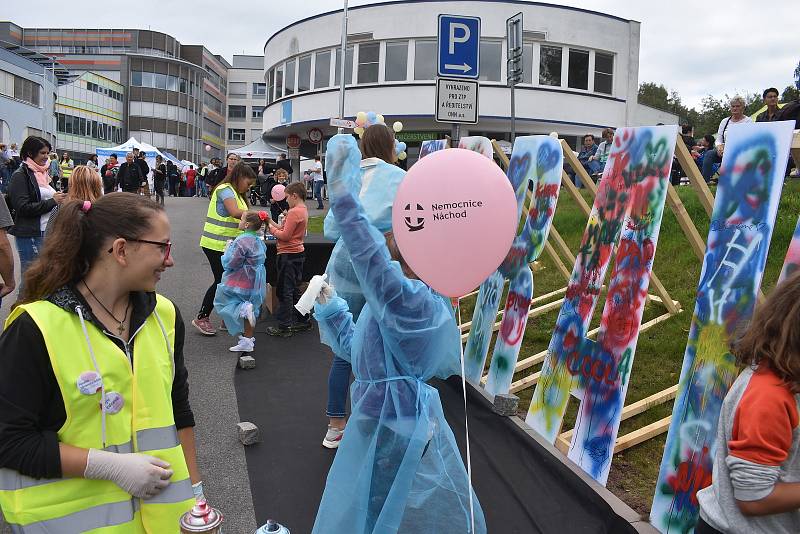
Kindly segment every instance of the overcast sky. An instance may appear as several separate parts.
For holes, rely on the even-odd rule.
[[[781,90],[792,83],[794,69],[800,60],[800,35],[797,23],[800,13],[800,0],[773,0],[766,3],[753,0],[727,0],[723,2],[710,2],[679,0],[655,2],[651,0],[565,0],[557,3],[590,9],[642,22],[639,82],[653,81],[678,91],[686,105],[695,106],[708,94],[719,96],[775,86]],[[19,0],[7,0],[1,16],[24,27],[150,28],[173,35],[183,44],[205,44],[207,48],[231,61],[233,54],[262,55],[264,42],[277,30],[299,19],[343,7],[341,0],[252,0],[248,2],[209,0],[142,0],[112,9],[113,3],[104,5],[92,0],[40,0],[32,4]],[[351,6],[375,3],[371,1],[350,0]],[[536,24],[526,23],[526,28],[534,29]]]

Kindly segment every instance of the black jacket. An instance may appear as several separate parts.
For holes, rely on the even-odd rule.
[[[109,170],[109,164],[105,164],[100,168],[100,173],[103,184],[104,194],[108,194],[116,190],[117,182],[117,172],[119,171],[119,167],[115,166],[111,168],[111,175],[109,176],[106,175],[106,171]]]
[[[12,175],[8,189],[8,198],[11,208],[15,213],[15,224],[9,233],[18,237],[37,237],[41,235],[40,224],[40,216],[50,212],[56,205],[55,199],[42,200],[38,184],[34,174],[24,162]]]
[[[288,159],[285,159],[281,160],[277,160],[276,164],[276,168],[278,169],[282,169],[286,170],[289,176],[289,178],[291,178],[293,171],[293,169],[289,160]]]
[[[5,467],[35,478],[56,478],[62,475],[57,432],[66,420],[65,406],[43,337],[35,322],[27,313],[23,313],[0,336],[0,411],[0,467]],[[171,395],[174,419],[177,429],[194,426],[194,418],[189,402],[188,376],[183,355],[185,328],[180,314],[176,308],[174,361],[174,376]],[[65,286],[46,299],[73,314],[79,304],[85,311],[86,320],[99,328],[124,351],[123,341],[110,335],[93,315],[89,306],[74,286]],[[130,331],[135,332],[153,312],[156,302],[155,293],[131,292],[132,311]],[[136,338],[134,337],[131,353],[132,360],[136,353]]]
[[[146,178],[150,171],[150,169],[145,159],[137,159],[134,161],[138,164],[141,174]]]
[[[210,175],[206,179],[206,183],[209,189],[210,190],[217,186],[227,175],[228,166],[224,166],[213,170]]]
[[[141,167],[135,160],[133,164],[129,164],[126,162],[122,163],[117,174],[117,181],[124,192],[137,192],[141,186],[142,181],[146,181],[146,177],[141,172]]]

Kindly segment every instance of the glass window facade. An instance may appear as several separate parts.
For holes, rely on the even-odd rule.
[[[588,90],[589,58],[589,51],[570,48],[569,51],[568,78],[568,87],[578,89]]]
[[[284,92],[284,96],[289,96],[295,93],[295,79],[296,61],[293,59],[286,62],[285,67],[285,77]]]
[[[386,52],[384,78],[386,82],[393,81],[405,81],[407,77],[408,49],[408,41],[403,41],[399,42],[386,42]]]
[[[361,43],[359,46],[358,71],[357,84],[373,83],[378,83],[380,44],[376,42],[370,43]]]
[[[271,69],[268,74],[267,100],[270,104],[274,101],[275,81],[275,69]]]
[[[246,106],[242,105],[228,105],[228,118],[233,119],[246,119]]]
[[[307,55],[299,58],[298,63],[298,70],[297,93],[310,90],[311,86],[311,56]]]
[[[500,41],[485,41],[481,40],[480,45],[480,73],[479,80],[486,81],[501,81],[502,44]],[[434,54],[434,60],[437,58]]]
[[[345,63],[345,86],[352,83],[354,46],[350,46],[346,48]],[[337,47],[336,51],[335,74],[335,86],[339,86],[340,84],[341,49]]]
[[[5,71],[0,71],[0,94],[10,97],[15,99],[38,107],[40,104],[41,86],[34,82]]]
[[[245,129],[230,129],[229,127],[228,132],[228,138],[227,136],[228,141],[241,142],[245,142]]]
[[[597,92],[611,95],[613,87],[613,55],[611,54],[596,52],[595,57],[594,82],[594,91]]]
[[[263,117],[263,113],[265,108],[265,106],[253,106],[251,112],[251,118],[254,119],[260,119]]]
[[[264,96],[266,93],[266,84],[264,83],[253,83],[252,86],[252,93],[254,97],[257,96]]]
[[[436,63],[437,59],[436,41],[430,40],[416,40],[415,45],[414,80],[435,80],[437,72],[437,67]]]
[[[331,50],[321,52],[317,52],[315,55],[314,78],[314,88],[316,89],[330,87]]]
[[[562,58],[562,47],[540,46],[540,53],[539,78],[539,85],[552,86],[556,87],[561,86]]]

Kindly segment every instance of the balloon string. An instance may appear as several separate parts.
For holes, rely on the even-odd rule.
[[[470,532],[475,534],[475,522],[474,507],[472,485],[472,476],[471,459],[467,411],[467,398],[465,372],[464,351],[460,336],[460,328],[459,330],[459,342],[460,352],[461,374],[465,416],[465,436],[466,452],[467,470],[469,486],[469,501],[471,528]],[[460,302],[457,305],[460,312]]]

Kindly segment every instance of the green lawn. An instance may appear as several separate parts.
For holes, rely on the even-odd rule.
[[[654,269],[674,300],[679,301],[683,311],[640,335],[625,405],[656,393],[676,384],[678,380],[695,302],[695,295],[702,264],[692,250],[671,209],[667,205],[661,228]],[[608,488],[643,515],[649,512],[666,435],[662,435],[615,455],[608,483]],[[800,211],[800,181],[795,180],[785,184],[762,287],[766,293],[775,285]],[[587,219],[568,193],[563,189],[553,223],[573,252],[578,248]],[[520,355],[520,360],[546,349],[558,314],[558,309],[529,320]],[[542,269],[534,274],[534,297],[565,287],[565,279],[547,254],[541,254]],[[679,195],[704,240],[708,236],[709,220],[692,187],[684,186],[678,188]],[[621,423],[620,436],[663,418],[671,413],[673,400]],[[645,310],[643,322],[663,314],[665,310],[660,304],[650,303]],[[464,322],[471,319],[475,296],[462,301],[462,315]],[[518,392],[522,417],[527,410],[533,388]],[[569,406],[563,429],[572,429],[578,402],[573,401]],[[598,326],[605,298],[602,294],[590,328]],[[517,373],[515,381],[540,370],[541,364]],[[588,205],[594,202],[589,193],[583,190]],[[573,262],[565,262],[571,272]]]
[[[309,218],[307,227],[308,233],[319,233],[319,234],[323,233],[323,228],[324,216],[314,216]]]

